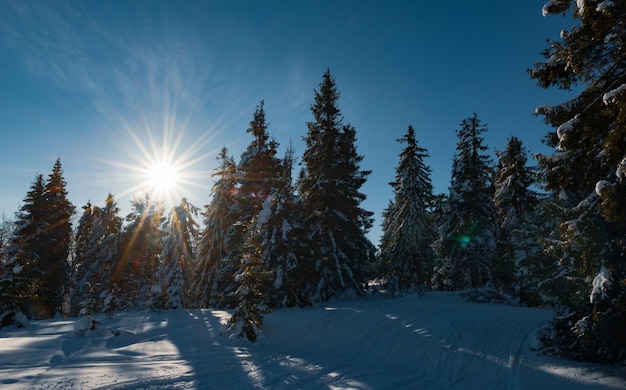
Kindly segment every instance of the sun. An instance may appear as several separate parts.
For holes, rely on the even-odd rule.
[[[147,170],[147,178],[149,185],[159,192],[166,192],[171,190],[179,184],[179,171],[176,165],[170,162],[157,162]]]

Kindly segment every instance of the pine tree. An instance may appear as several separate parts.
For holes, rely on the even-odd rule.
[[[204,228],[200,239],[197,257],[197,267],[196,276],[193,283],[194,306],[205,308],[219,304],[224,298],[221,288],[228,285],[234,271],[228,267],[227,261],[232,246],[229,240],[229,232],[237,217],[233,211],[237,205],[234,197],[236,190],[236,166],[226,147],[223,147],[218,156],[219,166],[213,176],[218,178],[212,188],[212,199],[210,204],[205,206],[203,217]]]
[[[156,202],[150,199],[148,194],[142,198],[136,197],[131,201],[132,212],[126,216],[127,223],[122,234],[122,252],[120,258],[113,271],[111,283],[111,292],[118,294],[115,298],[121,309],[127,308],[134,309],[146,309],[150,307],[152,288],[155,284],[160,257],[162,250],[162,225],[164,221],[162,202]]]
[[[447,203],[447,211],[444,223],[440,228],[440,237],[438,241],[440,263],[434,277],[436,288],[459,289],[482,287],[492,281],[492,271],[496,256],[496,243],[498,231],[496,210],[493,200],[492,162],[486,152],[487,148],[481,134],[488,131],[475,114],[463,120],[457,133],[459,140],[457,144],[457,153],[453,161],[449,199]]]
[[[238,337],[245,337],[252,342],[256,341],[261,331],[264,315],[270,309],[266,306],[270,280],[270,274],[261,259],[262,248],[256,239],[260,235],[249,232],[242,252],[241,265],[234,278],[238,286],[234,294],[236,298],[236,305],[235,310],[228,322],[228,331]],[[257,230],[257,220],[247,225],[246,230]]]
[[[527,165],[527,152],[518,138],[514,136],[508,139],[505,151],[496,151],[498,162],[496,169],[496,177],[494,201],[497,210],[499,227],[498,258],[494,272],[495,283],[502,289],[512,290],[517,264],[521,259],[516,258],[515,248],[518,241],[513,232],[525,222],[532,222],[528,217],[535,209],[538,202],[538,194],[530,188],[535,182],[534,175],[531,169]]]
[[[71,284],[71,291],[72,315],[77,315],[82,310],[92,314],[105,310],[104,301],[110,293],[113,269],[119,261],[120,253],[120,241],[122,226],[122,219],[119,215],[120,210],[112,194],[108,194],[104,207],[93,206],[89,203],[83,208],[84,212],[79,222],[75,240],[75,255],[72,263]]]
[[[316,290],[312,296],[313,300],[325,300],[349,290],[361,294],[367,271],[366,266],[371,244],[365,235],[372,223],[372,213],[361,208],[360,203],[366,198],[359,190],[370,172],[361,170],[360,163],[363,157],[356,153],[356,131],[351,125],[343,125],[343,119],[337,104],[339,96],[335,81],[329,70],[324,75],[319,91],[315,91],[315,103],[310,107],[315,121],[307,123],[308,131],[304,139],[306,146],[303,156],[304,167],[299,180],[298,187],[306,217],[304,221],[310,232],[308,237],[316,246],[313,251],[317,260],[315,264],[321,276]]]
[[[67,198],[66,184],[60,159],[57,159],[46,183],[44,193],[44,205],[45,211],[44,222],[46,226],[44,237],[46,246],[45,253],[40,257],[39,264],[43,277],[41,283],[41,294],[44,306],[50,314],[60,312],[64,298],[64,294],[69,279],[69,265],[68,261],[72,234],[71,218],[75,212],[75,208]]]
[[[160,283],[165,295],[165,309],[175,309],[188,306],[190,298],[189,286],[191,285],[191,270],[195,263],[195,243],[198,233],[198,226],[194,219],[198,212],[198,208],[189,203],[183,198],[180,204],[172,209],[169,216],[167,236],[165,241],[162,259]]]
[[[318,278],[310,252],[311,244],[306,238],[306,230],[302,223],[303,218],[301,204],[294,192],[291,175],[292,168],[294,161],[294,152],[292,146],[286,150],[285,156],[279,164],[280,177],[275,182],[270,194],[263,202],[255,220],[255,227],[250,238],[254,245],[247,248],[258,248],[258,257],[269,273],[271,280],[267,286],[269,290],[266,294],[270,310],[285,307],[311,305],[310,295],[316,285]]]
[[[549,47],[543,52],[546,62],[536,62],[529,75],[543,88],[554,86],[565,89],[581,85],[582,91],[576,97],[560,105],[539,107],[536,112],[557,130],[549,133],[544,140],[547,145],[555,148],[555,155],[541,155],[539,161],[546,183],[546,188],[551,191],[556,204],[561,207],[560,239],[555,246],[559,256],[562,279],[561,300],[566,303],[570,312],[555,321],[555,348],[575,357],[603,361],[622,361],[626,355],[626,337],[619,329],[626,321],[626,286],[621,282],[626,276],[626,213],[623,200],[626,196],[624,173],[626,141],[626,30],[624,23],[626,16],[626,1],[579,1],[572,12],[577,24],[561,33],[561,41],[549,41]],[[573,3],[566,0],[553,0],[544,6],[544,14],[569,12]],[[611,285],[601,297],[593,300],[593,280],[599,275],[607,275]]]
[[[413,127],[409,126],[406,134],[398,142],[407,144],[400,155],[400,159],[396,170],[395,181],[391,183],[394,193],[394,199],[384,213],[383,232],[380,249],[380,256],[382,264],[382,269],[390,291],[405,290],[422,286],[429,283],[429,274],[431,270],[432,252],[431,245],[435,238],[435,230],[428,210],[432,207],[433,197],[433,190],[430,178],[430,168],[423,162],[428,155],[426,149],[419,147]]]
[[[19,270],[20,284],[21,288],[16,289],[12,292],[7,292],[6,299],[10,300],[12,295],[14,300],[19,303],[19,310],[30,318],[36,317],[43,318],[50,315],[42,307],[39,296],[41,288],[41,271],[39,267],[39,262],[46,249],[45,242],[43,237],[47,226],[44,220],[45,212],[45,200],[44,196],[45,186],[43,175],[38,174],[31,186],[30,190],[27,194],[20,209],[16,214],[15,229],[7,250],[7,270],[10,268]],[[17,298],[26,296],[33,298],[28,300]],[[13,276],[9,275],[10,280],[14,280]]]

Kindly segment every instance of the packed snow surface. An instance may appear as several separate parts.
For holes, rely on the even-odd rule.
[[[359,300],[338,300],[310,307],[279,310],[266,316],[263,335],[257,343],[220,336],[229,312],[205,310],[125,313],[112,318],[98,317],[98,328],[86,332],[85,337],[77,337],[74,324],[80,319],[60,319],[35,322],[23,329],[0,329],[0,389],[253,389],[493,389],[625,389],[626,385],[624,368],[575,362],[538,355],[536,333],[552,316],[552,310],[534,309],[488,303],[467,303],[458,293],[431,293],[421,296],[411,295],[393,299],[370,297]]]

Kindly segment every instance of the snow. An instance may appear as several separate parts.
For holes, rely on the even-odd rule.
[[[599,196],[601,196],[602,191],[608,186],[610,186],[610,184],[608,181],[604,180],[601,180],[597,182],[595,186],[595,193]]]
[[[542,16],[546,16],[550,13],[549,8],[556,3],[556,0],[550,0],[549,2],[543,5],[542,10]]]
[[[620,182],[626,179],[626,157],[624,157],[618,165],[618,166],[615,173],[617,177]]]
[[[603,95],[603,104],[608,105],[616,103],[619,95],[626,91],[626,83],[625,83],[614,89],[608,92]]]
[[[599,3],[596,8],[596,11],[600,12],[604,12],[611,7],[615,6],[614,5],[613,1],[609,0],[606,0]]]
[[[19,265],[15,265],[12,270],[13,274],[18,274],[22,271],[23,267],[24,266]]]
[[[99,330],[77,338],[75,328],[84,329],[85,319],[65,319],[36,321],[26,328],[4,328],[0,332],[0,386],[6,390],[51,388],[60,389],[92,388],[111,389],[251,389],[380,389],[438,389],[442,388],[465,389],[626,389],[626,373],[623,368],[568,361],[538,354],[537,331],[554,315],[550,309],[526,308],[489,303],[467,303],[458,293],[430,292],[421,296],[409,295],[393,299],[377,297],[334,301],[308,308],[283,309],[266,315],[262,336],[257,343],[221,336],[230,315],[227,311],[189,310],[123,313],[113,318],[98,315]]]
[[[559,143],[559,148],[562,149],[560,145],[560,143],[564,141],[566,138],[567,133],[571,131],[577,124],[579,120],[580,114],[576,114],[573,118],[562,124],[557,128],[557,136],[560,142]]]
[[[607,297],[606,291],[612,284],[612,280],[610,274],[606,268],[602,267],[599,273],[597,274],[592,283],[592,291],[590,295],[590,303],[597,303],[598,300],[601,300]]]

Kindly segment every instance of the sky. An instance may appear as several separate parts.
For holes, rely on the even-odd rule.
[[[362,207],[375,213],[375,224],[368,236],[377,244],[381,234],[381,213],[394,195],[390,187],[403,145],[395,141],[404,135],[410,123],[415,129],[419,145],[427,149],[435,193],[447,192],[460,122],[475,112],[488,129],[484,139],[491,152],[505,149],[507,139],[515,134],[531,153],[552,153],[540,142],[550,128],[532,114],[537,106],[557,104],[574,96],[566,91],[540,89],[526,71],[539,59],[548,39],[559,40],[559,32],[575,23],[570,17],[542,16],[541,9],[545,1],[458,0],[438,1],[299,0],[229,1],[58,1],[0,0],[0,209],[9,220],[19,208],[37,174],[49,175],[56,159],[61,158],[70,199],[79,212],[88,201],[101,206],[109,192],[116,196],[123,215],[129,213],[132,195],[148,193],[172,206],[183,197],[200,208],[209,202],[218,152],[225,145],[237,161],[252,138],[246,131],[256,106],[264,99],[269,134],[280,144],[280,156],[291,142],[301,157],[315,91],[329,68],[341,93],[339,104],[345,122],[357,128],[357,151],[364,156],[361,168],[372,171],[361,191],[368,196]],[[165,188],[150,180],[154,166],[167,163],[177,166],[175,185]]]

